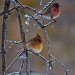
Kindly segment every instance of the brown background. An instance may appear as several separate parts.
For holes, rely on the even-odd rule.
[[[57,0],[57,3],[58,1],[61,7],[61,11],[60,18],[58,18],[56,23],[51,25],[52,26],[48,26],[47,29],[50,37],[51,43],[51,50],[52,54],[56,57],[62,62],[66,65],[66,67],[70,70],[69,75],[75,75],[75,7],[74,9],[75,5],[75,0]],[[14,11],[9,17],[8,21],[7,32],[7,39],[10,40],[14,40],[18,41],[20,40],[19,29],[18,20],[16,15]],[[27,41],[31,38],[35,36],[36,33],[40,34],[44,41],[44,47],[42,52],[41,53],[43,56],[48,57],[47,54],[47,43],[44,31],[42,29],[38,29],[38,25],[36,26],[35,27],[32,23],[30,26],[24,25],[25,26],[25,30],[28,29],[30,30],[27,32],[26,33],[26,41]],[[44,62],[36,56],[32,54],[30,54],[30,62],[32,66],[31,66],[34,71],[40,72],[42,72],[40,73],[45,72],[45,68],[46,66]],[[37,9],[37,10],[41,10],[44,5],[45,7],[46,1],[51,1],[49,0],[43,0],[43,4],[41,7],[39,4],[40,0],[20,0],[21,3],[22,1],[22,3],[30,6]],[[10,48],[8,48],[9,47],[9,43],[7,43],[7,53],[8,53],[7,56],[7,65],[9,65],[16,56],[18,53],[18,51],[17,53],[14,47]],[[56,62],[54,65],[54,67],[53,71],[55,75],[63,75],[63,71],[60,65]],[[7,72],[9,73],[14,72],[19,70],[19,68],[21,61],[19,60],[17,60],[13,65]],[[0,51],[1,49],[1,41],[2,21],[2,17],[0,17]],[[4,4],[3,0],[0,0],[0,13],[3,9],[3,6]],[[24,19],[25,12],[22,10],[20,10],[22,15],[23,22],[25,22],[25,17]],[[0,74],[1,72],[1,54],[0,56]],[[23,72],[25,69],[24,67]],[[20,44],[19,48],[21,46]]]

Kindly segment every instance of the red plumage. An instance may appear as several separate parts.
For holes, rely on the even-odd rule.
[[[60,5],[57,3],[52,4],[49,8],[48,8],[44,14],[44,15],[49,16],[54,19],[58,17],[59,17],[60,13]]]

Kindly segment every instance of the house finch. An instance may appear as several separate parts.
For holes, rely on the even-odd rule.
[[[48,16],[54,19],[57,19],[55,18],[59,17],[60,13],[60,5],[57,3],[55,3],[51,5],[44,14],[46,16]]]
[[[43,40],[41,38],[39,34],[36,34],[36,36],[27,42],[26,45],[27,49],[31,49],[35,52],[40,53],[41,52],[43,48],[43,43],[42,45]],[[23,49],[23,48],[19,50],[20,51],[24,50]]]

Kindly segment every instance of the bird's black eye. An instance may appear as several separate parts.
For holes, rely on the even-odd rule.
[[[40,41],[40,39],[37,40]]]

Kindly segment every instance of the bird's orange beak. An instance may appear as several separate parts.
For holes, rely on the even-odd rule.
[[[41,42],[43,42],[42,38],[40,41]]]

